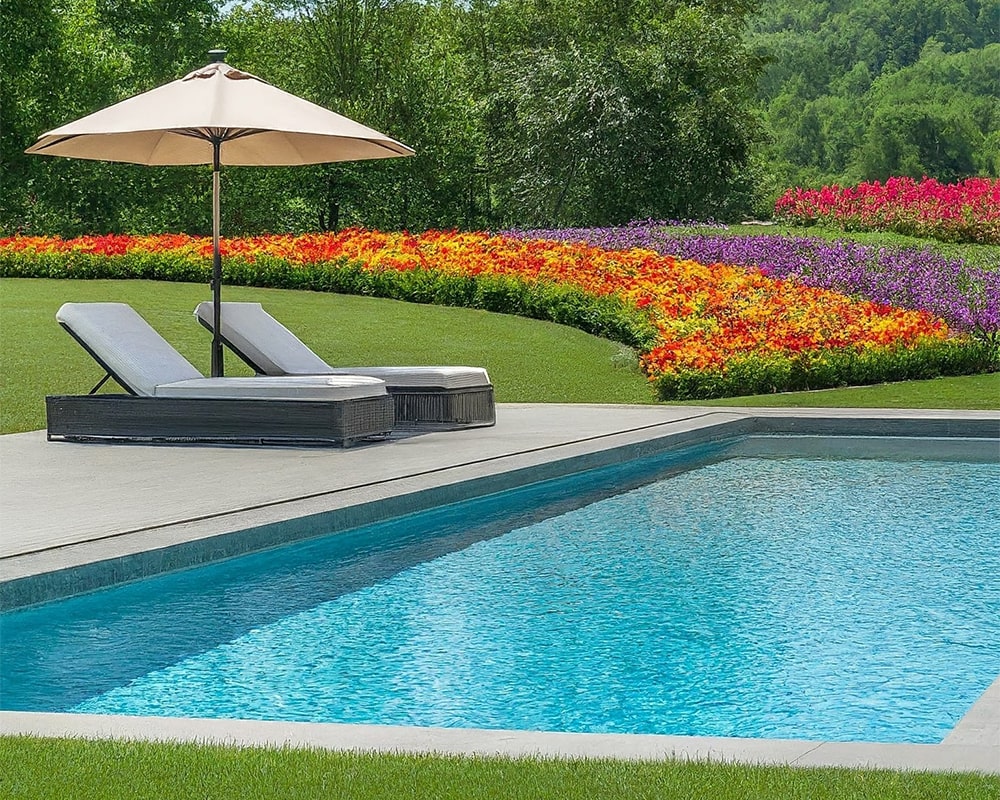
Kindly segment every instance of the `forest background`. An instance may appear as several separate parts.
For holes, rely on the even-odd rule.
[[[205,167],[158,168],[27,156],[22,151],[44,131],[185,74],[207,62],[209,48],[224,47],[228,63],[386,133],[416,149],[415,158],[309,167],[225,169],[224,235],[332,230],[354,225],[386,229],[545,227],[618,224],[637,219],[734,219],[769,216],[783,188],[926,176],[949,182],[973,175],[1000,176],[1000,0],[435,0],[349,0],[221,2],[210,0],[4,0],[0,8],[0,234],[209,233],[211,180]]]

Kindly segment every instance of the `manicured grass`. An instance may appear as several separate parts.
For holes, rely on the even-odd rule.
[[[225,299],[259,301],[331,364],[464,364],[487,367],[495,386],[498,402],[654,403],[653,391],[638,368],[634,352],[624,346],[552,323],[467,309],[415,304],[356,296],[226,286]],[[0,279],[0,375],[0,434],[44,428],[44,395],[86,393],[103,376],[96,364],[55,322],[55,312],[64,301],[119,301],[129,303],[205,374],[209,369],[209,335],[192,317],[193,306],[208,297],[207,287],[197,284],[136,281]],[[693,402],[699,405],[955,408],[962,409],[1000,409],[1000,373],[873,386]],[[226,374],[251,374],[243,364],[229,354]],[[121,391],[110,382],[101,391]]]
[[[109,741],[41,740],[18,737],[0,737],[0,795],[6,798],[85,798],[92,800],[223,798],[230,800],[349,798],[427,798],[465,800],[469,798],[577,798],[581,799],[702,798],[717,800],[788,798],[900,800],[914,798],[960,800],[994,800],[1000,793],[1000,777],[877,770],[811,769],[726,764],[712,765],[671,762],[633,762],[610,760],[485,758],[336,753],[313,750],[269,749]]]
[[[635,353],[625,346],[552,323],[468,309],[414,304],[356,296],[241,287],[224,287],[224,300],[258,301],[332,365],[461,364],[486,367],[494,384],[498,402],[542,402],[653,403],[654,394],[638,367]],[[128,303],[205,374],[209,371],[209,335],[192,317],[195,304],[210,297],[207,285],[140,281],[7,279],[0,280],[0,329],[4,343],[0,351],[0,414],[0,434],[44,428],[44,395],[87,393],[103,375],[97,365],[55,322],[55,312],[63,302],[119,301]],[[252,374],[235,356],[227,355],[226,374]],[[122,391],[110,381],[102,391]]]

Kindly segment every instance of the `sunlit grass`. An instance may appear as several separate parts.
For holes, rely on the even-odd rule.
[[[498,402],[654,403],[654,394],[638,367],[636,356],[628,347],[553,323],[474,310],[334,294],[226,286],[224,299],[260,302],[328,362],[335,365],[465,365],[486,367],[493,382]],[[121,301],[130,304],[203,373],[209,372],[209,333],[192,317],[195,304],[210,297],[206,285],[139,281],[2,279],[0,374],[4,377],[0,389],[0,432],[6,433],[44,428],[44,396],[87,393],[104,375],[97,365],[56,323],[55,312],[63,302]],[[227,355],[226,374],[252,374],[235,356]],[[122,391],[109,382],[107,391]]]
[[[929,380],[882,384],[858,387],[750,396],[712,400],[690,401],[687,405],[716,405],[750,407],[811,407],[951,409],[985,410],[1000,408],[1000,372],[981,375],[937,378]]]
[[[306,749],[232,748],[199,744],[169,744],[0,737],[0,797],[21,800],[67,798],[103,800],[218,798],[228,800],[351,798],[466,800],[470,798],[612,800],[703,798],[707,800],[767,800],[773,799],[888,800],[993,800],[1000,795],[1000,777],[971,774],[952,774],[864,769],[813,769],[734,764],[687,763],[678,761],[642,762],[605,759],[558,759],[339,753]]]
[[[653,391],[638,369],[635,353],[622,345],[552,323],[467,309],[413,304],[356,296],[227,286],[225,299],[260,301],[331,365],[461,364],[486,367],[494,383],[498,402],[654,403]],[[203,373],[209,370],[209,335],[193,318],[193,307],[208,296],[207,287],[196,284],[136,281],[3,279],[0,306],[0,434],[44,428],[44,397],[49,394],[86,394],[103,375],[99,367],[55,322],[55,312],[63,302],[121,301],[131,304]],[[695,402],[700,405],[1000,409],[1000,374],[987,375]],[[226,374],[247,375],[250,369],[229,354]],[[104,391],[121,391],[109,381]]]

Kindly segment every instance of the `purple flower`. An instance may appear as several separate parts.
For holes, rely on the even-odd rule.
[[[642,248],[706,264],[721,262],[758,269],[767,276],[797,279],[801,283],[904,308],[927,311],[945,320],[952,329],[993,337],[1000,331],[1000,271],[969,266],[961,259],[949,259],[928,248],[873,247],[846,240],[827,241],[819,238],[782,236],[771,234],[748,236],[696,233],[683,230],[692,223],[645,221],[614,228],[508,231],[506,235],[582,242],[612,250]]]

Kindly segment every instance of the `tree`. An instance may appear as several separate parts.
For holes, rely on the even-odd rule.
[[[978,174],[980,162],[977,153],[986,141],[986,137],[1000,125],[1000,102],[996,101],[1000,70],[1000,45],[957,54],[945,54],[941,45],[932,42],[925,47],[921,59],[911,67],[877,79],[869,93],[871,116],[863,147],[857,158],[863,179],[883,179],[891,175],[932,176],[946,183]]]
[[[732,13],[732,4],[610,4],[584,0],[572,6],[574,14],[545,4],[515,0],[528,47],[515,48],[497,61],[497,77],[488,101],[487,138],[496,151],[493,182],[508,225],[613,224],[637,217],[689,217],[732,213],[726,201],[740,181],[759,128],[748,107],[759,64],[740,42],[744,19]],[[615,25],[603,28],[596,21],[613,17]]]
[[[5,46],[3,53],[3,196],[0,200],[0,229],[5,231],[52,232],[69,235],[91,231],[158,230],[191,222],[184,215],[192,192],[197,192],[191,169],[172,170],[25,155],[23,151],[40,133],[153,86],[153,77],[183,61],[187,52],[188,68],[205,60],[206,42],[211,41],[212,4],[206,0],[173,0],[169,3],[130,3],[128,9],[114,9],[111,4],[70,0],[57,4],[47,0],[9,0],[0,5]],[[167,13],[179,20],[195,20],[178,26],[170,37]],[[143,45],[142,31],[158,33]],[[107,16],[117,14],[123,18],[111,25]]]
[[[838,2],[772,0],[754,20],[750,41],[756,52],[769,60],[758,89],[772,143],[767,151],[774,172],[787,185],[847,184],[896,174],[927,175],[948,181],[974,174],[996,174],[992,132],[997,129],[999,64],[995,50],[1000,13],[1000,0],[842,0]]]

